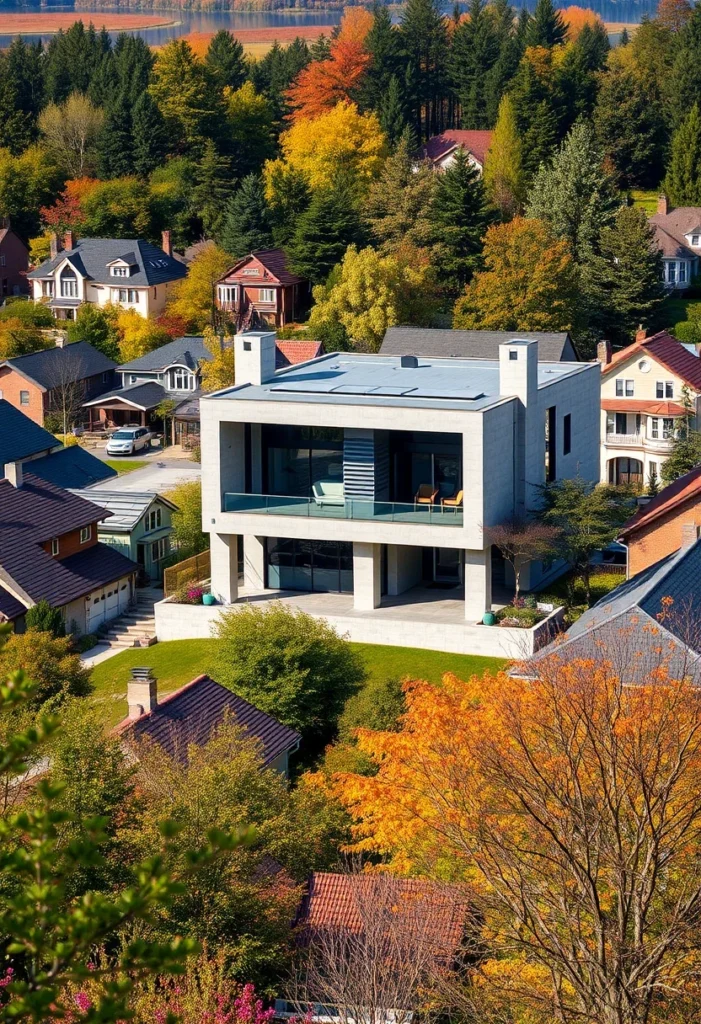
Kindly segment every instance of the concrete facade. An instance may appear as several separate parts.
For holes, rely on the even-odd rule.
[[[201,405],[202,443],[203,529],[212,535],[212,590],[225,604],[236,601],[239,592],[235,569],[241,543],[245,588],[266,589],[266,539],[306,542],[337,541],[352,545],[353,609],[366,618],[384,607],[385,601],[425,582],[425,565],[440,551],[458,553],[460,583],[464,585],[464,616],[467,623],[476,624],[492,603],[492,550],[487,538],[489,528],[512,517],[530,516],[540,503],[540,486],[546,482],[546,418],[555,428],[556,477],[599,478],[599,364],[538,364],[537,342],[516,340],[501,346],[500,360],[421,360],[428,383],[450,370],[451,379],[478,380],[474,399],[437,396],[434,388],[417,404],[394,394],[378,397],[357,393],[327,396],[304,392],[305,385],[331,375],[343,381],[345,368],[374,382],[391,373],[397,381],[406,379],[398,357],[332,355],[286,370],[271,372],[267,355],[272,336],[248,332],[236,339],[237,349],[247,342],[246,359],[237,362],[237,386],[203,398]],[[407,509],[407,515],[356,515],[346,492],[340,500],[341,509],[327,509],[303,498],[299,508],[276,508],[274,499],[262,495],[264,475],[261,433],[277,425],[282,429],[292,425],[335,428],[351,438],[406,432],[449,434],[459,440],[462,504],[457,514],[435,508],[425,521],[406,504],[388,503],[379,493],[381,473],[375,471],[375,509]],[[558,575],[562,567],[535,564],[522,574],[523,589],[535,588]],[[400,627],[387,620],[373,642],[402,643]],[[226,511],[227,495],[234,496],[242,510]],[[569,417],[569,451],[565,445],[565,417]],[[456,642],[435,636],[430,645]],[[290,394],[271,390],[281,382]]]

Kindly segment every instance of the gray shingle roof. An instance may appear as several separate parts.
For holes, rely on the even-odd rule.
[[[415,355],[425,357],[450,357],[498,359],[498,345],[517,338],[539,340],[539,360],[547,362],[578,361],[578,356],[568,333],[523,332],[429,329],[407,326],[397,326],[387,328],[380,351],[380,355]]]
[[[151,492],[139,492],[113,491],[102,489],[78,490],[71,492],[88,501],[92,501],[100,507],[108,510],[112,514],[106,527],[109,532],[130,533],[145,514],[152,504],[159,502],[174,510],[176,506],[165,498]]]
[[[28,458],[42,452],[47,452],[54,448],[60,447],[60,442],[48,431],[41,427],[4,399],[0,399],[0,477],[5,464]]]
[[[159,405],[167,396],[164,387],[153,380],[139,384],[131,385],[125,388],[114,390],[103,394],[96,398],[84,403],[84,407],[98,407],[110,400],[116,400],[125,401],[136,408],[147,411]]]
[[[120,371],[142,371],[159,372],[172,365],[184,365],[194,370],[202,360],[212,360],[213,356],[206,346],[202,336],[184,336],[162,346],[138,358],[119,367]]]
[[[192,745],[202,746],[206,744],[214,732],[223,722],[227,713],[255,739],[260,742],[263,762],[268,765],[284,752],[296,749],[301,738],[298,733],[252,705],[206,675],[202,675],[163,699],[153,711],[133,720],[126,720],[117,727],[118,731],[135,740],[146,739],[159,744],[169,756],[182,763],[186,763],[188,747]]]
[[[48,390],[68,381],[79,381],[114,369],[117,364],[84,340],[61,347],[57,347],[5,360],[2,365],[8,365],[25,375],[41,387]]]
[[[78,445],[72,445],[45,457],[32,461],[28,467],[34,475],[48,482],[67,489],[87,487],[93,484],[108,480],[117,475],[116,471],[90,452]]]
[[[73,249],[59,252],[55,258],[47,260],[27,275],[29,279],[47,278],[67,257],[79,273],[98,283],[118,286],[144,286],[155,285],[186,277],[187,269],[184,264],[167,255],[164,250],[142,239],[113,239],[87,238],[78,240]],[[121,259],[134,264],[130,277],[115,277],[110,274],[108,264]]]

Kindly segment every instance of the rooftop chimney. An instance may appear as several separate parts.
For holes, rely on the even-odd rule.
[[[164,230],[162,233],[162,249],[168,256],[172,256],[171,230]]]
[[[514,466],[514,492],[516,517],[523,517],[536,502],[536,486],[530,482],[539,479],[540,465],[536,465],[541,451],[541,441],[544,430],[542,415],[538,400],[538,341],[515,338],[499,345],[499,396],[516,398],[515,413]]]
[[[128,682],[127,697],[129,719],[137,719],[143,715],[151,712],[157,707],[157,682],[151,673],[151,669],[147,667],[132,667],[131,672],[131,677]]]
[[[57,233],[53,231],[50,235],[50,258],[53,259],[57,256],[60,250],[60,246]]]
[[[247,331],[243,333],[235,335],[234,341],[235,361],[235,386],[246,384],[260,385],[270,380],[275,376],[276,360],[276,336],[274,332]]]
[[[65,347],[66,341],[66,335],[59,333],[55,337],[55,346],[61,348]]]
[[[683,550],[687,549],[693,545],[697,540],[699,536],[699,528],[694,522],[682,524],[682,542],[681,546]]]
[[[666,194],[659,194],[657,202],[657,213],[661,215],[665,216],[669,213],[668,199]]]
[[[640,343],[644,341],[647,337],[647,331],[641,324],[636,332],[635,337],[635,342]]]
[[[64,233],[64,249],[68,251],[73,249],[75,245],[75,238],[73,230],[69,229]]]
[[[612,348],[610,340],[602,340],[597,345],[597,359],[603,366],[607,366],[611,362],[612,356]]]
[[[4,469],[4,475],[11,485],[17,489],[23,488],[23,476],[22,463],[18,461],[5,464]]]

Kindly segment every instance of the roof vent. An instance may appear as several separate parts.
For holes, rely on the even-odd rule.
[[[418,368],[419,364],[418,357],[411,355],[404,355],[400,357],[400,368]]]

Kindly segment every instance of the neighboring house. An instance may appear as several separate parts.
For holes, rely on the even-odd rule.
[[[172,285],[186,276],[187,267],[173,257],[169,232],[164,232],[162,249],[142,239],[103,239],[97,238],[77,239],[72,231],[67,231],[63,240],[63,249],[59,248],[56,236],[52,237],[51,257],[28,273],[34,301],[47,303],[57,319],[75,319],[76,312],[81,303],[90,302],[102,306],[109,304],[135,310],[145,317],[161,313]]]
[[[205,746],[217,729],[228,720],[234,721],[244,729],[248,737],[258,742],[264,766],[287,776],[289,756],[298,749],[301,737],[298,733],[252,705],[206,675],[201,675],[177,690],[166,695],[159,701],[156,682],[148,668],[133,668],[127,691],[128,715],[114,730],[136,751],[141,742],[157,743],[168,756],[182,764],[186,764],[190,746]]]
[[[564,362],[579,361],[578,353],[568,332],[520,332],[464,330],[430,329],[407,326],[396,326],[387,329],[380,350],[380,355],[400,355],[409,354],[429,358],[447,358],[451,357],[487,359],[499,359],[499,345],[516,338],[538,341],[539,360],[543,362]]]
[[[211,535],[212,591],[225,605],[238,599],[238,538],[243,538],[245,594],[291,590],[350,594],[349,613],[369,613],[364,621],[382,643],[408,642],[391,617],[373,614],[380,606],[402,603],[405,623],[415,615],[414,631],[449,626],[458,645],[465,640],[458,622],[424,621],[438,591],[453,587],[457,598],[464,596],[463,622],[476,623],[491,606],[492,580],[503,583],[505,567],[486,539],[489,527],[534,510],[540,503],[540,484],[578,475],[595,481],[598,477],[600,372],[597,363],[538,363],[538,342],[517,340],[500,345],[498,360],[424,359],[336,352],[298,366],[275,371],[275,335],[250,331],[235,338],[236,386],[201,399],[202,435],[203,527]],[[527,590],[559,575],[563,566],[533,563],[522,584]]]
[[[316,359],[325,353],[323,342],[302,340],[286,340],[276,339],[276,369],[280,369]]]
[[[672,208],[665,195],[661,195],[658,200],[657,212],[648,219],[654,230],[656,244],[662,253],[663,265],[663,280],[668,289],[686,290],[698,274],[699,256],[701,252],[701,207],[688,207]]]
[[[680,549],[684,538],[684,528],[690,525],[695,528],[701,527],[701,465],[673,482],[637,511],[635,515],[624,525],[620,533],[620,542],[628,546],[628,576],[635,575],[666,556]]]
[[[277,249],[256,251],[237,262],[216,282],[216,300],[219,309],[235,317],[238,329],[244,330],[251,326],[281,327],[297,319],[307,308],[309,303],[310,285],[308,281],[288,270],[284,251]]]
[[[26,469],[29,462],[32,474],[59,486],[70,488],[86,487],[116,476],[116,472],[103,461],[79,445],[63,446],[54,435],[38,425],[4,399],[0,399],[0,473],[4,473],[4,465],[20,461]]]
[[[133,598],[137,566],[128,558],[98,541],[98,524],[110,515],[108,511],[24,470],[19,462],[5,465],[5,478],[0,483],[0,617],[22,627],[26,610],[43,599],[62,611],[68,630],[80,633],[92,633],[103,623],[125,611]]]
[[[701,632],[698,625],[701,615],[701,544],[698,540],[698,528],[690,523],[684,531],[681,549],[654,563],[624,582],[589,609],[572,625],[564,636],[516,670],[519,675],[536,675],[544,659],[557,659],[556,663],[569,664],[574,659],[590,659],[610,662],[615,673],[625,682],[636,684],[644,673],[652,673],[663,665],[676,677],[689,676],[701,683]]]
[[[199,434],[199,398],[201,394],[201,363],[214,359],[201,336],[184,336],[162,346],[116,369],[116,376],[121,379],[117,387],[96,399],[85,403],[91,429],[109,429],[130,424],[145,426],[153,417],[155,407],[168,398],[177,403],[172,426],[172,443],[182,443],[188,434]],[[162,429],[162,423],[155,423]]]
[[[48,414],[55,414],[62,423],[64,411],[69,429],[77,423],[82,423],[84,418],[82,406],[85,401],[113,387],[115,362],[86,342],[81,341],[8,359],[0,363],[0,396],[42,427]]]
[[[130,558],[153,583],[160,583],[163,575],[163,563],[170,553],[170,541],[173,530],[171,516],[177,506],[159,494],[93,488],[89,490],[75,490],[71,492],[109,511],[111,517],[98,525],[99,540]]]
[[[645,486],[652,476],[660,477],[662,467],[672,448],[674,438],[686,411],[682,403],[682,388],[688,388],[696,417],[701,389],[701,359],[691,353],[667,332],[661,332],[649,338],[640,330],[633,344],[613,354],[609,342],[600,342],[598,355],[601,366],[601,457],[600,480],[611,484]]]
[[[20,295],[28,293],[27,275],[29,264],[29,259],[27,246],[11,228],[9,218],[0,218],[0,306],[6,297]]]
[[[435,170],[445,170],[454,162],[457,149],[463,149],[467,155],[471,163],[476,166],[482,175],[486,158],[491,144],[493,132],[481,130],[449,130],[430,138],[420,150],[420,159],[428,161]]]

